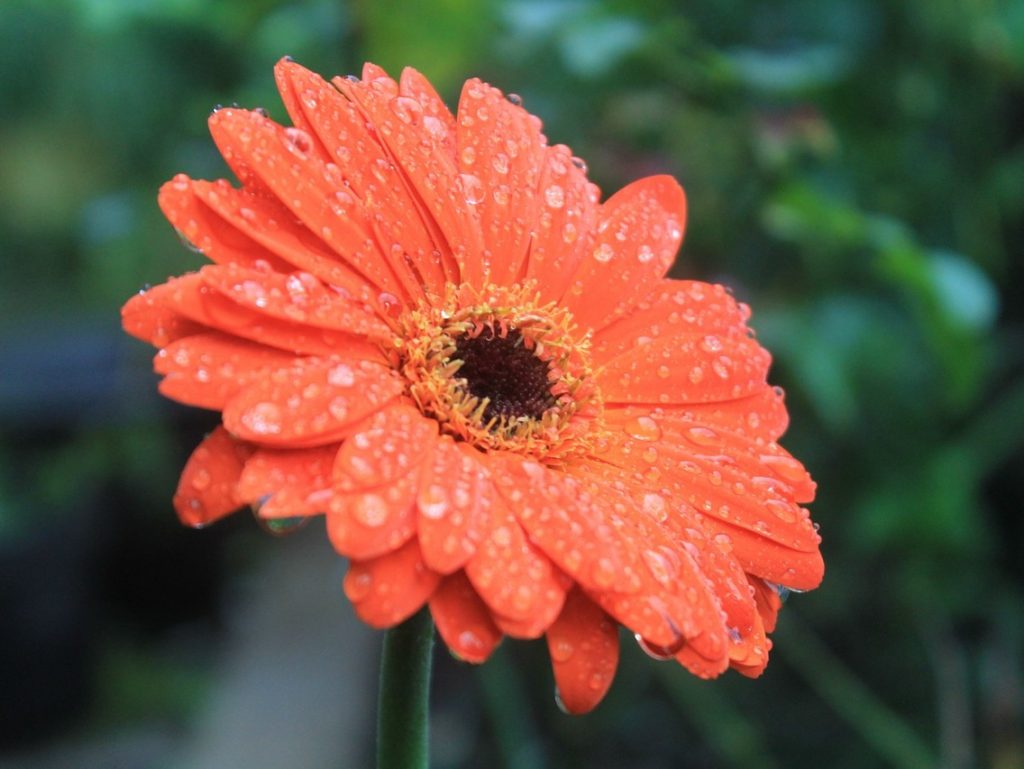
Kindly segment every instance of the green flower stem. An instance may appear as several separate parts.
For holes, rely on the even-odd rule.
[[[428,610],[424,608],[417,614],[387,632],[383,646],[378,708],[377,769],[427,769],[429,762],[428,736],[429,732],[429,689],[434,630],[432,619]]]

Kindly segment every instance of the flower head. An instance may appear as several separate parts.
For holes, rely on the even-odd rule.
[[[585,712],[604,697],[619,658],[619,624],[629,629],[652,657],[674,658],[700,677],[713,677],[732,667],[749,676],[763,671],[779,604],[779,587],[813,589],[823,576],[818,536],[805,508],[815,489],[803,466],[776,443],[788,422],[781,393],[766,383],[770,358],[745,325],[750,311],[720,286],[665,277],[681,241],[686,212],[681,187],[667,175],[642,179],[604,200],[568,147],[548,145],[538,120],[492,86],[469,80],[454,117],[421,74],[407,68],[397,82],[371,64],[360,78],[324,80],[288,60],[275,73],[293,127],[281,127],[259,110],[221,109],[209,118],[213,139],[242,186],[174,177],[160,192],[160,205],[172,224],[214,264],[141,293],[123,307],[125,329],[160,348],[154,361],[167,397],[222,412],[222,424],[197,447],[183,473],[174,505],[185,524],[203,526],[247,504],[269,520],[326,514],[327,535],[350,563],[343,587],[361,619],[376,627],[392,627],[427,603],[446,644],[465,661],[483,662],[502,637],[546,638],[561,699],[568,711]]]

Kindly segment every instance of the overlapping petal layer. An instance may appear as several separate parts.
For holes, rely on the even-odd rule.
[[[675,180],[662,175],[634,182],[604,201],[568,147],[548,145],[539,122],[514,99],[477,80],[467,81],[453,116],[421,74],[407,68],[397,81],[370,64],[358,79],[325,80],[287,60],[275,72],[292,127],[279,126],[259,111],[220,109],[210,119],[211,134],[242,187],[175,176],[160,192],[160,206],[176,229],[215,264],[140,293],[122,310],[125,330],[159,348],[155,362],[165,396],[222,412],[222,424],[193,452],[174,500],[183,523],[203,526],[248,503],[265,519],[325,514],[327,534],[351,564],[343,588],[362,620],[388,628],[428,605],[444,641],[462,660],[483,662],[503,637],[546,637],[561,701],[571,713],[594,708],[611,684],[618,658],[620,624],[654,657],[675,659],[698,676],[713,677],[731,666],[747,676],[763,671],[780,603],[779,586],[809,590],[822,580],[820,539],[806,512],[816,487],[801,464],[776,443],[789,422],[781,393],[767,383],[770,358],[746,326],[750,310],[717,285],[667,278],[686,223],[686,199]]]

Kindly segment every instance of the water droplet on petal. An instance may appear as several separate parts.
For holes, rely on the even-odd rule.
[[[564,205],[564,189],[558,185],[550,185],[545,191],[545,199],[549,207],[557,209],[560,208]]]
[[[720,436],[713,429],[698,426],[689,428],[686,432],[687,437],[696,444],[702,446],[715,446],[719,444],[721,440]]]
[[[435,520],[442,518],[448,512],[449,504],[446,488],[438,484],[431,484],[420,497],[418,501],[418,505],[422,514],[428,518]]]
[[[329,371],[327,379],[330,384],[339,387],[349,387],[353,385],[355,381],[355,375],[350,365],[344,364],[338,364]]]
[[[557,663],[566,662],[571,658],[575,651],[573,644],[567,640],[563,639],[559,639],[552,644],[550,648],[550,655],[552,660]]]
[[[355,519],[364,525],[373,528],[381,527],[387,520],[389,512],[386,501],[378,494],[371,494],[358,495],[353,505],[352,512]]]
[[[272,435],[280,433],[282,429],[280,407],[271,402],[260,402],[247,409],[240,417],[242,424],[249,430],[258,435]]]
[[[593,258],[599,262],[606,263],[610,261],[614,256],[614,252],[611,246],[607,243],[603,243],[593,250]]]
[[[199,469],[194,474],[191,481],[192,487],[197,491],[202,491],[209,488],[212,480],[211,475],[206,469]]]
[[[661,429],[653,418],[649,416],[641,416],[629,420],[624,426],[625,432],[638,440],[653,441],[660,439],[662,435]]]
[[[290,127],[284,130],[286,144],[289,149],[300,156],[304,156],[308,155],[312,148],[312,141],[308,133],[298,128]]]

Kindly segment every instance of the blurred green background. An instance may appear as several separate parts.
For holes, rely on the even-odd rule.
[[[831,0],[662,2],[465,0],[407,1],[3,0],[0,20],[0,767],[369,766],[372,747],[373,675],[379,637],[358,627],[340,591],[342,563],[325,551],[319,529],[274,541],[243,515],[201,533],[180,530],[169,505],[178,470],[212,417],[158,399],[146,348],[120,334],[117,309],[133,291],[198,265],[157,211],[155,190],[176,172],[214,179],[227,173],[204,129],[207,114],[217,103],[264,107],[283,120],[270,68],[285,53],[324,75],[359,72],[363,60],[424,71],[454,107],[462,80],[474,74],[522,97],[554,143],[569,143],[606,194],[643,174],[673,173],[688,191],[691,220],[674,275],[725,282],[754,307],[753,325],[776,358],[772,380],[787,390],[793,425],[783,443],[806,462],[821,486],[813,517],[821,523],[828,571],[822,589],[789,600],[767,674],[754,683],[733,675],[708,685],[627,645],[612,693],[593,715],[573,719],[556,711],[542,644],[506,643],[480,672],[439,655],[434,695],[436,767],[868,767],[1017,769],[1024,765],[1024,452],[1024,3],[1020,0]]]

